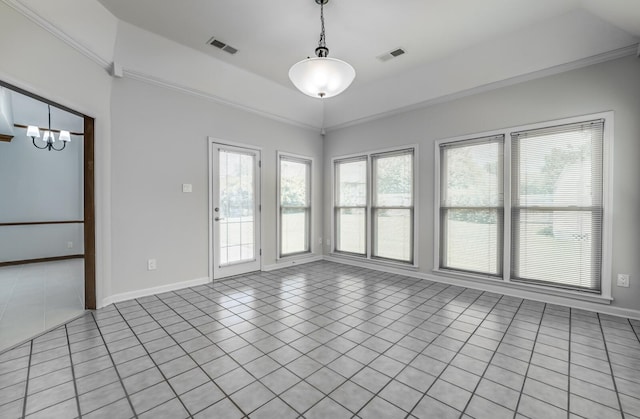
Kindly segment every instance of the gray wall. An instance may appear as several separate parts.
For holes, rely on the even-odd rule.
[[[325,172],[330,173],[331,157],[398,145],[419,144],[419,173],[418,242],[420,272],[429,273],[433,268],[434,144],[436,140],[508,127],[611,110],[615,112],[615,133],[613,167],[613,254],[612,265],[614,306],[638,310],[640,306],[640,230],[637,218],[640,208],[640,166],[638,162],[640,155],[640,59],[628,57],[506,87],[347,128],[329,132],[325,139]],[[331,188],[328,182],[325,186],[324,219],[325,236],[329,238],[331,206]],[[632,274],[630,289],[615,287],[615,276],[618,272]]]
[[[73,136],[63,151],[38,150],[33,146],[31,138],[26,136],[26,129],[16,128],[15,136],[10,143],[0,142],[0,165],[2,172],[0,179],[0,222],[66,221],[83,219],[83,148],[82,137]],[[83,228],[81,224],[63,224],[59,225],[40,225],[0,227],[0,262],[60,256],[83,253]],[[13,107],[16,123],[27,125],[31,124],[47,127],[47,106],[34,100],[25,100],[14,93]],[[63,124],[52,117],[52,128],[65,129],[77,132],[83,129],[76,124]],[[42,146],[43,142],[36,138],[37,145]],[[68,242],[72,242],[72,248],[68,247]],[[56,148],[61,145],[56,141]]]
[[[194,96],[130,79],[114,79],[112,95],[112,216],[113,294],[150,288],[208,276],[208,136],[221,140],[254,145],[262,148],[262,230],[263,266],[276,264],[276,150],[309,156],[315,159],[313,178],[313,213],[322,214],[322,141],[319,133],[278,122]],[[314,217],[314,233],[322,234],[322,216]],[[154,271],[147,271],[148,258],[157,258],[158,269]],[[182,193],[182,183],[193,184],[193,193]],[[316,251],[322,253],[319,245]]]

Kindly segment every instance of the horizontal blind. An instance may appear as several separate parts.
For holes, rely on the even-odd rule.
[[[443,144],[440,145],[440,267],[465,272],[480,273],[492,276],[502,276],[503,234],[503,153],[504,135],[499,135]]]
[[[511,133],[512,156],[511,272],[512,281],[537,282],[559,287],[600,292],[602,249],[603,198],[603,143],[604,119],[582,122]]]
[[[279,170],[280,178],[278,183],[280,204],[279,213],[279,233],[280,240],[279,257],[310,252],[311,246],[311,160],[292,156],[280,155]]]
[[[372,210],[372,257],[404,262],[413,263],[413,237],[414,213],[413,209],[414,201],[413,193],[414,185],[414,148],[382,153],[372,154]]]
[[[335,176],[334,223],[335,251],[367,256],[367,226],[368,220],[367,216],[368,198],[368,155],[352,158],[336,160],[334,164]]]

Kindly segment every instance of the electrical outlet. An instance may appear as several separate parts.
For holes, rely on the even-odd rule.
[[[320,236],[318,239],[318,244],[322,245],[323,241],[323,240]]]
[[[630,275],[628,274],[618,274],[617,277],[617,286],[622,287],[629,287],[630,277]]]
[[[331,241],[328,237],[326,240],[326,246],[329,247],[330,247],[331,243]]]
[[[156,270],[157,268],[157,263],[156,259],[149,259],[147,265],[147,269],[150,270]]]
[[[73,248],[73,243],[72,241],[68,241],[67,244],[67,248],[69,249]]]
[[[182,192],[185,193],[190,193],[194,190],[192,188],[192,184],[182,184]]]

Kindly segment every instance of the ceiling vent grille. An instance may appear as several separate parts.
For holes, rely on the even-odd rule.
[[[377,59],[383,62],[385,62],[402,55],[406,53],[406,51],[402,48],[397,48],[393,50],[392,50],[381,55],[377,57]]]
[[[226,52],[233,55],[237,53],[238,51],[239,50],[219,40],[214,37],[212,37],[208,42],[208,44],[213,46]]]

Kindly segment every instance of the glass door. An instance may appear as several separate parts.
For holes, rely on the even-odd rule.
[[[213,279],[217,279],[261,269],[260,242],[260,155],[258,150],[221,144],[211,142],[212,187],[211,196],[212,249]]]

